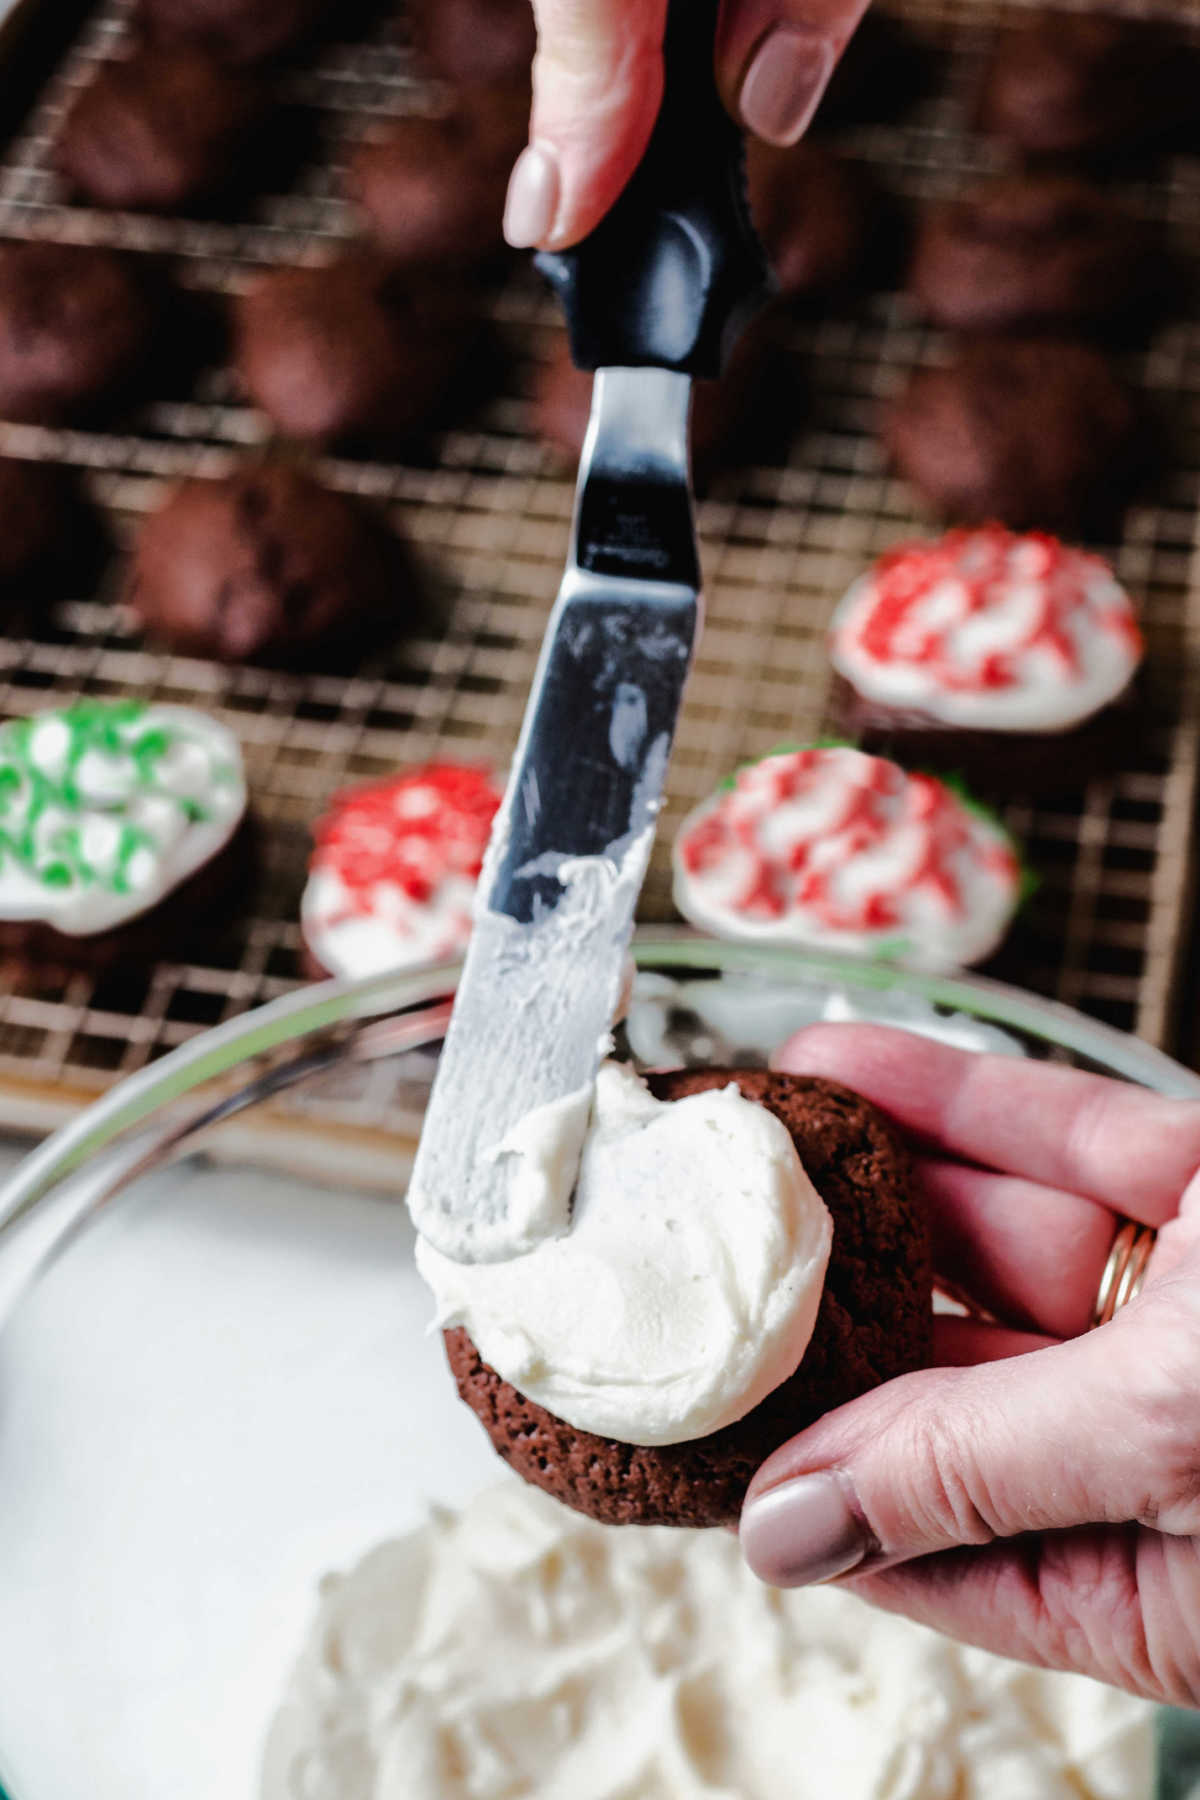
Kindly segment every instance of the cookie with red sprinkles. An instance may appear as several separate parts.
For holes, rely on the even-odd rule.
[[[833,705],[837,729],[866,748],[894,755],[903,762],[955,772],[994,792],[1069,787],[1112,761],[1133,718],[1132,685],[1144,652],[1134,604],[1104,560],[1041,532],[1016,533],[994,524],[901,544],[883,555],[850,589],[834,613],[829,651],[836,678]]]
[[[341,977],[356,978],[443,961],[463,953],[471,930],[474,893],[501,792],[487,766],[446,762],[429,763],[381,781],[336,793],[327,812],[314,827],[314,849],[299,915],[305,947],[317,971]]]
[[[743,768],[684,821],[674,845],[674,896],[679,910],[693,925],[724,938],[854,952],[928,970],[944,970],[982,961],[999,945],[1022,899],[1025,877],[1014,842],[996,818],[932,775],[907,772],[897,764],[844,745],[821,745],[775,753]]]

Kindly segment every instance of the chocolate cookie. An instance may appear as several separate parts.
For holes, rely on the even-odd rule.
[[[437,74],[452,82],[496,82],[529,75],[536,46],[536,35],[533,12],[528,0],[412,0],[409,10],[416,44]]]
[[[327,267],[282,269],[266,275],[238,301],[235,315],[236,367],[248,395],[284,433],[300,439],[402,441],[429,426],[443,404],[475,339],[476,325],[461,295],[446,286],[406,280],[382,259],[354,253]]]
[[[1105,561],[1042,532],[1019,534],[991,524],[953,529],[937,540],[918,539],[894,545],[853,583],[834,611],[827,640],[833,679],[829,703],[834,729],[867,750],[919,769],[964,778],[972,790],[1006,799],[1017,793],[1066,792],[1119,761],[1138,725],[1132,686],[1145,650],[1134,602]]]
[[[0,604],[5,612],[23,609],[24,603],[34,598],[32,582],[44,576],[47,568],[61,561],[63,542],[74,509],[60,469],[52,465],[0,458]]]
[[[664,1447],[634,1446],[573,1429],[504,1382],[482,1361],[464,1330],[445,1333],[447,1355],[461,1397],[479,1417],[501,1457],[523,1478],[579,1511],[607,1523],[712,1526],[736,1523],[747,1485],[760,1463],[786,1440],[824,1414],[887,1379],[927,1364],[931,1351],[931,1273],[928,1223],[912,1188],[907,1157],[883,1117],[857,1095],[823,1080],[753,1071],[675,1071],[647,1078],[656,1096],[672,1100],[736,1081],[743,1095],[768,1107],[788,1127],[807,1173],[834,1217],[832,1252],[815,1330],[798,1371],[741,1420],[703,1439]]]
[[[850,38],[836,66],[813,121],[813,130],[835,129],[877,120],[890,120],[908,109],[930,89],[932,56],[929,44],[921,42],[894,14],[873,7],[868,10]]]
[[[450,961],[465,952],[472,928],[472,904],[493,820],[503,795],[491,770],[482,765],[438,760],[335,793],[313,828],[314,849],[300,909],[305,967],[316,977],[351,978]]]
[[[1166,299],[1169,271],[1159,238],[1148,224],[1115,207],[1101,189],[1068,177],[1036,176],[1001,180],[930,209],[918,233],[908,286],[926,314],[942,327],[969,332],[1021,332],[1045,328],[1118,326],[1145,317]]]
[[[768,379],[775,364],[776,341],[770,320],[761,317],[743,333],[720,380],[696,382],[691,423],[692,454],[695,482],[702,489],[716,472],[750,450],[755,433],[769,408]],[[575,463],[582,448],[590,412],[593,375],[572,364],[565,335],[558,342],[550,361],[540,369],[533,402],[535,430]]]
[[[968,523],[997,519],[1016,529],[1035,527],[1079,529],[1112,523],[1112,509],[1122,506],[1147,459],[1147,436],[1139,404],[1102,352],[1089,346],[1053,340],[994,340],[968,344],[949,366],[919,370],[884,417],[883,441],[897,468],[938,512],[955,522]]]
[[[146,961],[172,951],[172,932],[192,951],[198,932],[221,932],[236,890],[247,884],[250,856],[245,775],[239,742],[220,721],[195,709],[134,699],[86,700],[0,725],[0,787],[5,797],[6,855],[0,863],[0,955],[95,969],[123,959]]]
[[[973,793],[996,804],[1022,796],[1070,793],[1121,766],[1126,757],[1132,735],[1142,728],[1144,713],[1134,689],[1101,712],[1069,730],[1048,734],[1012,734],[947,726],[916,710],[884,706],[866,699],[842,675],[833,674],[827,710],[832,730],[870,753],[965,782]]]
[[[198,943],[212,944],[235,918],[258,874],[261,833],[253,817],[246,813],[230,840],[198,871],[142,915],[117,928],[85,936],[64,933],[41,921],[0,919],[0,960],[10,960],[24,970],[44,973],[52,968],[96,974],[127,965],[133,973],[170,956],[199,958]]]
[[[102,248],[29,241],[0,243],[0,418],[43,424],[71,423],[89,416],[103,403],[117,398],[152,358],[159,311],[156,295],[133,260]]]
[[[128,602],[157,640],[183,653],[231,661],[255,659],[296,660],[363,627],[368,619],[384,626],[397,615],[391,577],[396,567],[384,529],[354,500],[324,488],[302,472],[280,463],[251,466],[226,479],[186,481],[143,526],[134,556]]]
[[[505,195],[511,167],[526,141],[529,118],[529,93],[525,87],[473,85],[456,89],[449,112],[439,117],[413,115],[393,121],[382,138],[367,141],[354,153],[347,176],[347,191],[366,213],[373,241],[390,257],[402,263],[471,265],[482,262],[501,250]]]
[[[1197,122],[1197,62],[1193,50],[1164,22],[1090,11],[1047,11],[1038,13],[1001,37],[982,80],[976,121],[981,129],[1014,144],[1029,155],[1055,158],[1107,154],[1162,140]]]
[[[68,110],[54,153],[57,167],[81,195],[104,208],[173,212],[216,201],[246,179],[248,160],[272,112],[270,93],[254,76],[228,68],[199,48],[150,47],[105,64]]]
[[[135,16],[141,30],[156,42],[194,44],[230,65],[247,65],[266,61],[302,42],[332,8],[330,0],[141,0]]]
[[[808,140],[783,149],[751,139],[746,148],[746,176],[752,215],[773,267],[782,295],[789,297],[828,293],[848,284],[861,269],[878,201],[866,176],[858,168]]]

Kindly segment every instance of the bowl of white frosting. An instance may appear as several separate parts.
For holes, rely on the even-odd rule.
[[[40,1146],[0,1146],[0,1793],[10,1800],[510,1800],[974,1800],[1143,1800],[1187,1791],[1156,1782],[1163,1715],[1082,1678],[1032,1671],[950,1643],[831,1589],[778,1594],[749,1577],[731,1534],[597,1526],[524,1487],[502,1467],[448,1379],[401,1198],[456,971],[443,969],[312,987],[200,1036],[135,1076]],[[640,1066],[761,1062],[789,1032],[816,1018],[876,1017],[977,1049],[1075,1062],[1175,1095],[1200,1097],[1200,1079],[1151,1048],[1060,1006],[985,981],[899,972],[837,958],[645,931],[616,1052]]]

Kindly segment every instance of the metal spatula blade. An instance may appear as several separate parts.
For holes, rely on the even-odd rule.
[[[409,1206],[421,1235],[447,1254],[469,1262],[502,1259],[530,1248],[524,1221],[511,1205],[506,1140],[513,1128],[539,1108],[580,1095],[575,1164],[590,1092],[618,1002],[634,910],[651,849],[675,725],[699,624],[699,578],[686,451],[691,377],[716,375],[734,326],[763,291],[766,270],[745,210],[740,139],[721,107],[712,75],[717,0],[671,0],[666,43],[667,90],[644,163],[603,225],[575,250],[539,260],[563,297],[576,363],[598,371],[579,477],[571,555],[545,638],[506,796],[494,828],[479,890],[476,921],[410,1184]]]
[[[674,729],[699,623],[698,577],[687,481],[686,437],[690,379],[671,371],[612,369],[598,374],[580,482],[573,551],[548,628],[513,769],[486,861],[474,930],[424,1129],[408,1201],[419,1231],[438,1247],[482,1261],[510,1255],[517,1246],[507,1204],[508,1165],[496,1152],[514,1126],[534,1109],[586,1088],[593,1080],[616,1009],[636,902],[649,857]]]

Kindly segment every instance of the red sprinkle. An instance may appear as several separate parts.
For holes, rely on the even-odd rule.
[[[677,849],[685,872],[703,877],[728,862],[740,889],[729,910],[764,921],[781,918],[792,908],[811,911],[830,929],[852,932],[893,931],[902,924],[900,901],[906,893],[921,890],[934,897],[949,916],[961,916],[965,907],[960,878],[964,857],[977,856],[980,865],[998,878],[1016,884],[1020,868],[1010,845],[973,834],[971,816],[947,786],[926,774],[908,775],[894,763],[840,747],[779,754],[740,771],[735,782],[684,835]],[[842,898],[844,871],[901,832],[910,846],[907,873],[900,879],[853,884],[853,898]],[[832,773],[835,784],[826,806],[788,836],[785,808],[815,793]],[[774,818],[772,850],[763,849],[762,826]]]
[[[958,528],[935,542],[918,541],[900,545],[880,558],[872,571],[869,593],[849,630],[873,662],[927,664],[938,683],[951,690],[1008,688],[1018,683],[1020,654],[1039,648],[1053,652],[1068,679],[1079,673],[1078,656],[1068,621],[1087,601],[1087,580],[1108,571],[1100,558],[1066,546],[1045,533],[1016,534],[997,524],[975,529]],[[1011,564],[1019,550],[1026,565],[1021,576],[1042,583],[1041,603],[1031,627],[1009,650],[982,652],[972,665],[952,657],[952,638],[964,620],[993,606],[1013,580]],[[922,630],[914,623],[920,607],[938,586],[953,580],[960,599],[955,617]],[[1094,624],[1122,637],[1136,656],[1141,650],[1141,636],[1126,606],[1095,606]]]
[[[382,883],[393,884],[419,905],[431,901],[442,883],[454,876],[477,880],[493,819],[502,797],[484,765],[430,763],[393,778],[336,793],[328,813],[315,825],[312,868],[333,870],[352,899],[347,911],[368,917],[373,911],[371,891]]]

